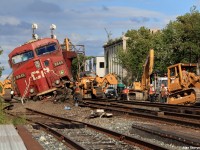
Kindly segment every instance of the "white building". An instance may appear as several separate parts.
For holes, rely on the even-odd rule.
[[[105,75],[105,60],[104,56],[97,56],[90,59],[91,60],[86,60],[85,67],[85,71],[88,71],[95,72],[97,76],[98,75],[100,77],[106,76]]]
[[[121,67],[121,65],[119,65],[118,60],[116,57],[117,52],[121,49],[126,50],[126,44],[128,37],[123,36],[119,39],[115,40],[111,42],[106,43],[103,47],[104,47],[105,64],[106,65],[105,68],[105,74],[111,73],[115,73],[116,74],[123,80],[123,79],[127,74],[126,70]]]

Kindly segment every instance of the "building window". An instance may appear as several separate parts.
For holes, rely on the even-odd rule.
[[[99,64],[100,68],[104,68],[104,62],[100,62]]]

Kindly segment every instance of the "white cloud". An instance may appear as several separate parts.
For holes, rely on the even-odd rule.
[[[19,25],[20,24],[20,20],[14,17],[10,16],[0,16],[0,25],[7,25],[5,24],[14,25]]]
[[[4,53],[0,55],[1,59],[0,60],[0,64],[1,62],[0,66],[3,66],[5,70],[6,69],[10,69],[10,67],[8,63],[8,54],[4,52],[2,52]]]
[[[71,43],[72,41],[75,45],[76,44],[80,43],[81,40],[82,42],[85,38],[79,34],[77,33],[71,33],[70,36]]]

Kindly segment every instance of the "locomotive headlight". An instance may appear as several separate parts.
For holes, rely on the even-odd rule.
[[[41,66],[39,60],[38,60],[34,62],[36,68],[40,68]]]
[[[34,88],[31,88],[30,91],[31,94],[34,93]]]
[[[60,80],[56,80],[55,83],[56,84],[58,85],[60,82]]]

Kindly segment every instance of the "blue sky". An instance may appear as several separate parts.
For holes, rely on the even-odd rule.
[[[8,65],[8,54],[16,47],[31,39],[32,31],[31,27],[32,23],[37,23],[39,28],[36,32],[41,38],[50,36],[49,26],[53,23],[57,26],[55,33],[62,44],[64,38],[67,37],[75,44],[81,44],[85,45],[86,55],[99,56],[103,56],[103,45],[107,40],[107,35],[105,29],[106,28],[108,32],[112,33],[111,38],[117,38],[119,37],[128,30],[137,29],[142,26],[144,26],[153,29],[162,29],[168,24],[170,20],[175,20],[177,16],[183,15],[188,12],[193,5],[197,6],[198,11],[200,7],[200,0],[168,0],[164,1],[158,0],[1,0],[0,19],[0,45],[4,51],[3,55],[0,55],[0,66],[4,66],[5,70],[3,71],[3,75],[0,80],[4,79],[11,71]]]

